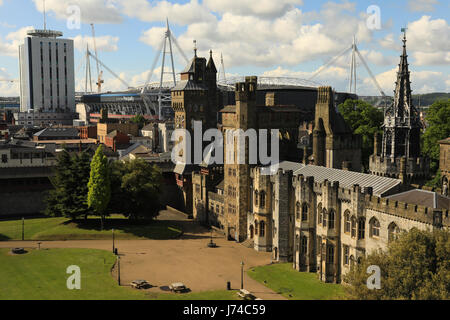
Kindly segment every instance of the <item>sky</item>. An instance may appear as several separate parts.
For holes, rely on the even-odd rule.
[[[350,46],[355,35],[358,48],[385,93],[392,96],[401,50],[401,28],[406,27],[407,43],[413,93],[450,92],[450,27],[448,23],[450,4],[447,0],[347,1],[276,0],[194,0],[172,1],[128,0],[45,0],[47,28],[62,31],[65,38],[74,39],[75,49],[76,91],[84,91],[85,44],[93,48],[90,22],[95,24],[98,58],[131,86],[137,86],[145,83],[154,60],[160,56],[150,81],[157,81],[160,75],[161,54],[158,50],[163,39],[167,17],[172,32],[184,53],[189,59],[193,57],[194,39],[197,43],[198,55],[208,57],[211,49],[218,70],[222,53],[227,77],[249,75],[310,79],[317,71],[322,70],[313,80],[322,85],[329,85],[339,91],[348,91],[350,63],[350,53],[342,56],[327,68],[319,68]],[[0,0],[0,79],[19,79],[18,46],[22,43],[28,29],[43,29],[43,0]],[[357,94],[362,95],[380,95],[361,62],[357,61]],[[126,89],[124,84],[105,70],[103,89],[113,91]],[[0,96],[19,96],[19,84],[0,81]],[[186,62],[174,45],[175,71],[179,72],[185,67]],[[93,60],[91,64],[93,78],[97,75]],[[172,68],[166,64],[166,70]]]

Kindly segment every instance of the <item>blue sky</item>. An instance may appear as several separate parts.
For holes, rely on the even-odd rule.
[[[401,28],[407,26],[408,49],[413,91],[420,93],[439,91],[450,91],[449,67],[450,63],[450,29],[448,22],[450,7],[446,0],[358,1],[258,0],[195,0],[173,1],[121,0],[46,0],[48,28],[63,31],[65,37],[75,39],[75,61],[76,69],[82,62],[86,41],[90,42],[91,30],[89,23],[95,23],[100,59],[133,86],[144,83],[162,38],[166,16],[170,22],[172,31],[189,59],[193,54],[193,39],[197,40],[200,55],[208,55],[211,48],[218,67],[220,54],[223,54],[227,76],[240,75],[290,76],[307,79],[321,66],[351,44],[352,38],[356,33],[358,46],[383,89],[388,94],[392,93],[401,46]],[[17,48],[26,33],[26,27],[43,28],[42,0],[0,0],[0,78],[18,78]],[[321,84],[330,85],[339,90],[347,90],[350,56],[346,55],[314,79]],[[359,63],[357,93],[363,95],[378,94],[363,66]],[[77,5],[80,10],[81,28],[71,30],[67,28],[68,9],[69,5]],[[367,8],[372,5],[380,7],[381,29],[367,28],[368,17]],[[105,71],[105,90],[124,90],[123,84]],[[18,95],[18,85],[0,81],[0,95]],[[180,71],[185,63],[175,48],[176,62],[176,71]],[[76,74],[77,89],[82,90],[82,71]],[[157,69],[152,79],[157,80]]]

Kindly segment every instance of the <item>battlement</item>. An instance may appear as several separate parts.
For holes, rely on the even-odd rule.
[[[441,220],[444,227],[450,227],[450,220],[448,217],[448,210],[445,211],[419,205],[406,203],[399,201],[393,201],[386,198],[382,198],[367,194],[365,196],[365,201],[366,209],[370,209],[382,212],[412,220],[433,225],[438,225],[439,220]]]
[[[324,104],[328,104],[333,103],[333,94],[332,87],[328,86],[323,86],[325,87],[319,87],[318,90],[317,103]]]
[[[235,95],[236,101],[241,101],[254,100],[256,99],[257,81],[257,77],[255,76],[248,76],[245,78],[245,82],[239,82],[235,84]]]

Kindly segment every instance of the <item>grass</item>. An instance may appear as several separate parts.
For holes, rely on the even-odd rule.
[[[151,292],[132,289],[130,287],[118,286],[116,281],[111,274],[111,269],[116,259],[114,255],[108,251],[92,249],[55,249],[33,250],[21,255],[11,255],[9,249],[0,249],[0,300],[28,300],[32,299],[43,300],[158,300],[233,300],[237,299],[236,291],[225,291],[195,292],[184,294],[174,294]],[[81,275],[81,290],[68,290],[66,283],[70,275],[65,272],[70,265],[76,265],[80,267]]]
[[[84,219],[73,221],[66,218],[38,218],[25,220],[25,240],[99,240],[112,238],[112,228],[116,239],[170,239],[178,237],[181,233],[180,229],[165,221],[136,221],[125,219],[118,215],[107,218],[103,231],[100,228],[100,220],[97,218]],[[10,221],[0,221],[0,240],[22,240],[22,220],[12,220]]]
[[[323,300],[344,299],[344,289],[341,285],[325,283],[320,281],[315,273],[299,272],[292,268],[292,264],[288,263],[284,264],[274,264],[266,266],[257,267],[250,269],[247,273],[250,277],[289,299],[298,300]]]

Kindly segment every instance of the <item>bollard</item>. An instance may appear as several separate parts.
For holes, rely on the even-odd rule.
[[[227,290],[231,290],[231,283],[229,280],[227,283]]]

